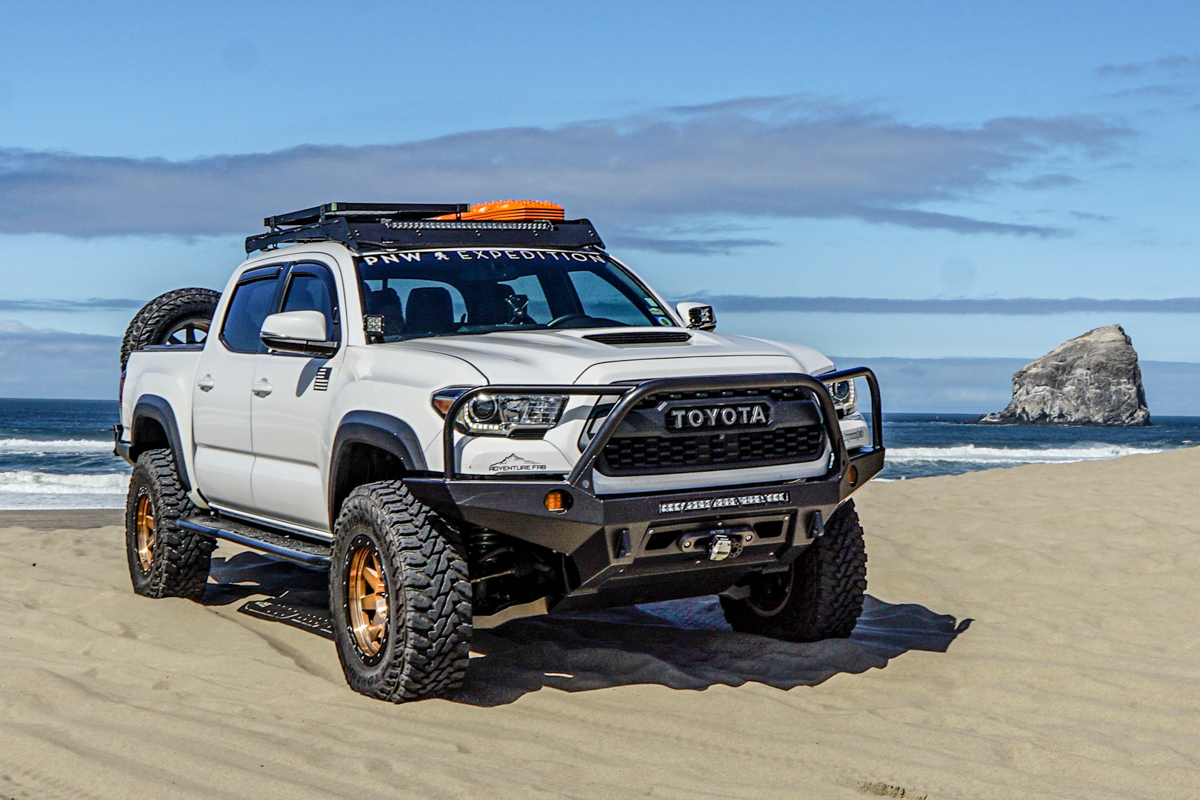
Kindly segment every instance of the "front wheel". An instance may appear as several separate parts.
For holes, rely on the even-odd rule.
[[[866,585],[866,553],[862,529],[852,499],[837,509],[826,524],[823,535],[812,542],[787,572],[754,575],[746,587],[749,593],[738,599],[722,596],[721,603],[727,620],[735,630],[791,641],[805,642],[850,636],[861,613]]]
[[[431,510],[416,500],[398,480],[363,485],[355,489],[344,503],[335,526],[330,575],[330,604],[337,650],[347,682],[356,692],[395,703],[446,695],[460,686],[467,667],[472,626],[471,585],[455,532]]]

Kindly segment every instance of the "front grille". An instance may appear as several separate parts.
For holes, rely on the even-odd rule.
[[[823,450],[824,432],[819,424],[732,433],[715,432],[690,436],[639,436],[615,437],[605,446],[598,465],[602,473],[614,476],[686,472],[766,466],[812,461],[820,457]]]

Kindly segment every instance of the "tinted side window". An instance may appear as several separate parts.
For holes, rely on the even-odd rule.
[[[319,311],[326,316],[327,324],[326,341],[340,341],[340,328],[335,286],[332,277],[324,267],[304,265],[293,269],[282,311],[286,312],[305,310]]]
[[[277,277],[273,276],[237,285],[226,314],[220,340],[232,351],[247,353],[256,353],[264,350],[259,339],[263,320],[274,311],[274,303],[278,281]]]

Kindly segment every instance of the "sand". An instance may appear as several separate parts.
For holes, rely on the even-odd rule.
[[[222,545],[206,603],[143,599],[130,592],[118,519],[112,512],[0,514],[0,640],[0,798],[250,797],[613,798],[1029,798],[1190,797],[1200,795],[1200,589],[1200,450],[1068,465],[1040,466],[867,486],[857,500],[868,533],[870,598],[865,619],[852,639],[794,646],[725,631],[710,600],[562,619],[521,620],[479,635],[466,689],[460,698],[394,706],[359,697],[345,687],[332,645],[318,633],[243,613],[249,603],[320,607],[322,576]]]

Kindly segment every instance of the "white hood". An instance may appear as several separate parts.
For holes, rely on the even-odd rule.
[[[471,364],[493,384],[601,384],[634,378],[682,375],[746,374],[761,372],[796,372],[819,374],[832,370],[833,362],[816,351],[802,346],[752,338],[694,331],[690,342],[677,344],[614,346],[582,338],[599,333],[661,332],[662,328],[624,328],[608,329],[581,329],[496,333],[416,339],[391,345],[451,356]]]

